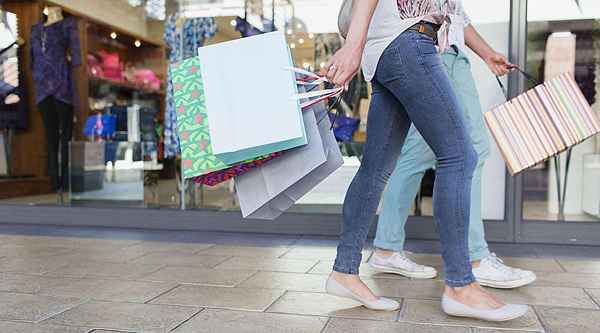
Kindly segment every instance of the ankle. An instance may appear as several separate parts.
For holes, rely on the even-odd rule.
[[[377,248],[375,251],[375,255],[376,255],[379,257],[388,258],[397,253],[396,251],[392,251],[384,249]]]
[[[449,296],[453,298],[460,298],[464,296],[465,295],[469,294],[478,289],[478,284],[475,282],[473,283],[463,287],[454,287],[446,286],[445,289],[445,293]]]

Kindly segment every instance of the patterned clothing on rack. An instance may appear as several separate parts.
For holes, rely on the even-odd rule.
[[[179,31],[177,28],[178,15],[171,15],[166,19],[165,28],[164,39],[169,49],[169,62],[172,64],[197,55],[197,49],[205,44],[206,40],[213,37],[217,31],[217,25],[214,18],[196,18],[186,19]],[[164,128],[164,158],[176,157],[179,152],[179,140],[177,136],[175,103],[173,97],[173,86],[169,72],[169,77],[167,81],[167,93]]]

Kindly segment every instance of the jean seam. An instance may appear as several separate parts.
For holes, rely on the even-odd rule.
[[[433,83],[433,85],[438,92],[438,96],[442,96],[448,99],[448,95],[444,89],[441,89],[434,78],[431,68],[431,66],[426,65],[424,61],[425,57],[417,46],[418,53],[419,51],[420,60],[422,60],[421,65]],[[458,220],[461,216],[465,216],[466,214],[462,207],[465,199],[461,192],[456,188],[457,199],[459,208],[456,213],[454,217]],[[465,140],[458,137],[458,153],[466,157],[466,151],[464,146]],[[454,130],[458,132],[459,128],[458,121],[452,112],[448,114],[454,126]],[[462,179],[465,179],[466,172],[465,167],[463,163],[458,171],[459,174]],[[468,254],[468,248],[466,248],[461,245],[461,249]],[[452,229],[455,233],[459,232],[458,228]],[[463,228],[468,229],[468,224]],[[446,281],[452,282],[450,279]],[[443,105],[443,99],[441,102]]]

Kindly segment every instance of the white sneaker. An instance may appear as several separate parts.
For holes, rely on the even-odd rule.
[[[437,276],[437,270],[432,267],[417,264],[409,258],[404,253],[398,252],[394,252],[394,254],[388,257],[383,257],[376,254],[375,252],[369,261],[369,265],[375,270],[379,272],[397,274],[410,278],[419,279],[430,279]]]
[[[537,278],[535,274],[531,271],[523,270],[510,267],[504,264],[505,263],[492,252],[489,256],[481,260],[479,268],[473,268],[473,273],[480,285],[494,288],[505,289],[509,289],[521,287],[533,283]]]

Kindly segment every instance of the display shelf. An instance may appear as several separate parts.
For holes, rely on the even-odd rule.
[[[150,94],[155,95],[164,96],[165,94],[164,90],[159,90],[141,87],[129,82],[119,81],[109,79],[100,77],[96,77],[90,76],[89,80],[90,84],[94,84],[99,85],[103,84],[112,86],[120,89],[129,91],[134,92],[138,92],[144,94]]]

